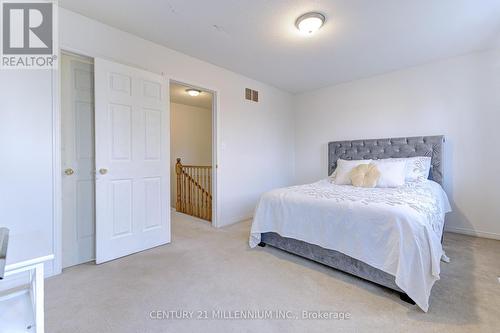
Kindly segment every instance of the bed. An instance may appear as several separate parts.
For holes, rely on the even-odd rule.
[[[269,245],[340,270],[399,292],[403,300],[417,304],[423,311],[428,312],[430,293],[433,285],[439,278],[441,258],[444,254],[442,240],[445,214],[450,211],[450,205],[442,188],[443,176],[442,163],[444,136],[426,136],[418,137],[395,138],[329,142],[328,147],[328,176],[334,173],[338,159],[352,160],[431,156],[431,167],[428,181],[409,183],[397,188],[361,188],[334,184],[330,177],[314,183],[274,190],[262,195],[255,213],[249,242],[251,247]]]

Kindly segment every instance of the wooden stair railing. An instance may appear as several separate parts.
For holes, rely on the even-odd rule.
[[[212,181],[212,166],[203,166],[183,165],[180,158],[177,158],[177,162],[175,167],[177,178],[177,187],[176,210],[208,221],[212,221],[212,195],[211,191]]]

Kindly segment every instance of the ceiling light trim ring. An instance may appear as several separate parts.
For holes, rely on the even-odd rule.
[[[317,27],[316,31],[320,29],[325,23],[326,19],[325,15],[322,14],[318,12],[308,12],[306,13],[301,15],[297,18],[295,22],[295,26],[299,31],[303,32],[300,27],[300,23],[307,19],[313,18],[317,18],[321,21],[321,25]],[[309,31],[306,33],[312,33],[315,31]]]

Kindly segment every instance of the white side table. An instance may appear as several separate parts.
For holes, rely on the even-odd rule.
[[[28,272],[30,282],[28,288],[20,290],[16,288],[14,292],[5,294],[0,297],[0,332],[29,332],[44,333],[44,263],[53,259],[54,255],[51,254],[11,264],[5,266],[5,277]]]

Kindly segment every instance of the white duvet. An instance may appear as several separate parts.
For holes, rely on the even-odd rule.
[[[395,283],[412,298],[421,309],[427,312],[429,305],[429,298],[432,286],[439,278],[441,257],[444,253],[441,244],[441,238],[445,214],[451,210],[447,197],[441,186],[433,181],[413,182],[398,188],[360,188],[347,185],[334,185],[329,178],[315,183],[274,190],[262,195],[254,216],[249,243],[254,248],[260,241],[260,233],[275,232],[282,236],[297,239],[329,249],[336,250],[395,276]]]

